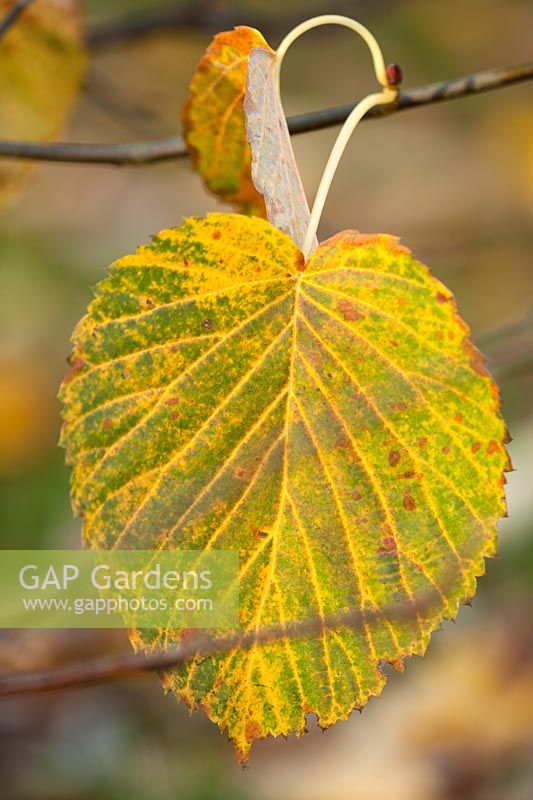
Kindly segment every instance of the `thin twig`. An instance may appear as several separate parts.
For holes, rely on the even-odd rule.
[[[182,158],[187,155],[187,150],[182,136],[177,136],[158,140],[117,144],[100,144],[68,143],[46,144],[0,140],[0,157],[42,161],[91,164],[126,165],[132,166]]]
[[[529,374],[533,367],[533,352],[530,341],[533,330],[533,311],[529,311],[519,320],[490,330],[475,338],[477,343],[488,357],[488,364],[490,369],[500,382],[521,378]]]
[[[293,9],[290,4],[275,14],[258,4],[252,7],[250,3],[221,3],[217,0],[191,0],[187,3],[181,2],[174,5],[155,6],[109,20],[93,23],[88,30],[87,43],[92,49],[127,43],[155,34],[166,33],[173,30],[193,29],[214,33],[242,24],[257,28],[268,38],[277,36],[302,21],[302,8]],[[357,16],[361,17],[373,10],[376,0],[357,0]],[[337,0],[336,7],[337,13],[354,14],[354,0]],[[390,4],[393,0],[380,0],[381,7]]]
[[[6,14],[0,23],[0,39],[10,29],[19,18],[20,16],[33,1],[34,0],[18,0]]]
[[[195,0],[184,5],[156,7],[136,14],[130,14],[125,17],[105,21],[93,24],[87,33],[86,41],[89,47],[95,48],[112,44],[123,43],[158,32],[165,31],[175,28],[203,27],[209,24],[211,13],[211,3]]]
[[[165,670],[190,661],[197,656],[205,657],[239,648],[248,649],[256,645],[263,645],[286,638],[305,638],[320,633],[325,629],[351,628],[358,629],[364,625],[383,620],[384,616],[388,619],[409,620],[415,619],[417,614],[426,613],[436,604],[436,596],[428,594],[421,602],[389,606],[377,611],[370,610],[363,613],[357,608],[337,614],[263,628],[258,631],[239,632],[217,638],[201,635],[172,650],[147,654],[140,653],[95,660],[41,671],[0,675],[0,698],[71,688],[81,687],[128,676],[137,676],[142,673]]]
[[[150,141],[114,144],[57,143],[53,144],[0,140],[0,157],[57,162],[116,165],[140,165],[181,158],[187,156],[187,149],[181,136]],[[533,79],[533,63],[518,66],[484,71],[456,79],[436,83],[401,92],[396,104],[373,108],[363,119],[387,116],[397,112],[490,91]],[[353,103],[291,117],[287,121],[291,134],[299,134],[338,125],[344,122],[357,103]]]
[[[511,67],[489,69],[458,78],[431,84],[400,92],[396,104],[379,106],[369,112],[364,119],[387,116],[397,112],[483,93],[533,79],[533,61],[528,63]],[[296,116],[289,119],[289,127],[291,134],[298,134],[322,129],[343,123],[357,103],[352,103]]]
[[[504,325],[493,328],[483,333],[478,337],[477,342],[480,347],[486,347],[490,348],[498,345],[504,340],[529,334],[533,331],[533,310],[527,313],[520,319]]]

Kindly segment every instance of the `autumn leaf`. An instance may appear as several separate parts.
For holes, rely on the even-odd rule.
[[[182,119],[185,138],[194,163],[209,190],[220,196],[226,202],[235,204],[246,213],[265,215],[264,201],[252,182],[250,171],[251,157],[246,137],[243,105],[246,87],[246,78],[249,54],[254,47],[261,47],[271,51],[262,35],[255,29],[240,25],[233,30],[216,35],[198,65],[190,86],[190,95],[182,111]]]
[[[257,737],[303,732],[310,711],[324,728],[346,718],[384,688],[383,662],[400,668],[408,655],[424,653],[432,631],[473,595],[486,558],[496,553],[496,522],[504,514],[505,428],[499,412],[498,392],[457,313],[451,293],[393,237],[346,231],[321,244],[307,264],[291,239],[264,220],[230,214],[212,214],[159,233],[151,244],[116,262],[76,330],[70,372],[60,392],[65,404],[63,438],[72,471],[73,508],[84,517],[84,538],[88,547],[234,549],[240,552],[240,610],[243,629],[255,629],[357,606],[363,611],[382,612],[383,619],[360,630],[329,630],[308,639],[283,641],[198,660],[165,673],[165,685],[192,708],[200,708],[231,737],[243,762]],[[440,596],[440,604],[410,620],[392,621],[383,611],[392,604],[410,604],[431,591]],[[178,643],[180,631],[167,630],[155,641],[139,631],[132,635],[137,648]]]
[[[63,126],[78,91],[85,67],[85,56],[82,43],[82,30],[80,4],[76,0],[40,0],[26,8],[18,20],[0,39],[0,139],[45,141],[54,139]],[[0,166],[0,207],[21,188],[33,168],[27,164],[2,162]],[[4,16],[13,4],[10,0],[0,0],[0,16]]]
[[[269,221],[277,228],[289,234],[297,246],[303,249],[310,213],[301,179],[296,163],[285,116],[280,99],[276,69],[276,55],[272,50],[256,47],[250,53],[244,106],[247,136],[252,154],[252,178],[257,189],[264,197]],[[315,237],[313,248],[318,244]]]

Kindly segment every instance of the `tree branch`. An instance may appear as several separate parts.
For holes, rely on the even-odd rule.
[[[166,33],[172,30],[194,29],[206,31],[211,34],[232,28],[243,23],[258,29],[269,38],[276,36],[302,22],[303,7],[293,9],[289,3],[286,8],[274,14],[269,10],[261,9],[259,4],[253,5],[236,2],[230,3],[222,3],[218,0],[191,0],[187,3],[158,6],[113,19],[95,23],[90,28],[87,35],[87,43],[92,49],[126,43],[155,34]],[[376,10],[377,0],[356,0],[356,7],[357,16],[362,16]],[[336,13],[354,15],[354,0],[337,0]],[[380,10],[391,4],[394,0],[379,0]]]
[[[108,20],[94,24],[87,32],[87,45],[92,48],[131,41],[143,36],[179,27],[192,27],[197,28],[209,26],[211,21],[211,3],[198,0],[184,5],[156,7],[136,14],[131,14],[123,18]]]
[[[20,159],[59,162],[134,166],[181,158],[187,156],[187,148],[181,136],[150,141],[114,144],[57,143],[53,144],[0,140],[0,157]],[[366,115],[365,119],[387,116],[393,113],[490,91],[533,79],[533,62],[513,67],[492,69],[455,79],[436,83],[400,92],[396,104],[378,107]],[[290,117],[288,121],[290,133],[294,135],[334,126],[343,123],[356,104],[353,103]]]
[[[531,345],[531,335],[533,331],[533,310],[531,310],[520,319],[506,325],[494,328],[475,338],[476,342],[489,357],[489,366],[500,382],[522,377],[531,371],[533,364],[533,353]]]
[[[376,107],[367,114],[365,119],[387,116],[402,111],[483,93],[533,79],[533,61],[525,64],[511,67],[489,69],[455,79],[447,80],[400,92],[396,103]],[[310,113],[298,115],[289,119],[289,128],[292,135],[322,129],[343,123],[357,103],[352,103]]]
[[[13,26],[20,16],[33,1],[34,0],[18,0],[6,14],[0,22],[0,38]]]
[[[477,342],[480,347],[485,347],[489,348],[495,345],[499,345],[504,340],[521,336],[532,333],[533,329],[533,308],[519,319],[505,325],[491,329],[481,334],[478,338]]]
[[[137,676],[142,673],[165,670],[190,661],[197,656],[205,657],[224,652],[228,652],[235,648],[248,649],[256,645],[262,645],[287,638],[304,638],[321,633],[325,629],[343,628],[358,629],[367,624],[383,620],[384,615],[387,619],[414,620],[417,614],[426,613],[436,604],[437,593],[427,595],[419,602],[385,607],[380,610],[362,612],[356,609],[333,615],[312,618],[304,621],[266,627],[257,631],[240,632],[216,638],[200,635],[169,651],[145,654],[133,653],[122,656],[105,658],[36,672],[16,673],[0,676],[0,698],[71,688],[77,688],[129,676]]]

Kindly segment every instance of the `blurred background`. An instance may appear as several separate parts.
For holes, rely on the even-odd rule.
[[[251,769],[242,773],[226,740],[201,713],[191,716],[170,697],[164,697],[157,676],[46,696],[2,701],[0,708],[0,796],[6,800],[219,800],[304,800],[531,800],[533,792],[533,83],[363,123],[351,142],[333,186],[322,223],[321,239],[345,228],[396,234],[455,292],[461,310],[501,386],[515,472],[508,477],[509,518],[501,522],[501,558],[490,562],[472,609],[463,607],[457,621],[435,635],[425,659],[413,659],[402,676],[394,673],[381,699],[373,699],[364,711],[323,734],[313,728],[300,740],[260,742],[252,752]],[[91,299],[91,289],[114,259],[133,250],[161,228],[178,224],[182,217],[217,208],[186,160],[133,168],[61,165],[40,166],[20,197],[0,217],[0,547],[78,547],[81,523],[72,519],[68,495],[68,475],[57,443],[60,421],[56,391],[66,368],[70,332]],[[405,88],[533,58],[533,3],[529,0],[338,0],[260,0],[181,3],[171,0],[86,0],[91,60],[81,95],[61,139],[72,141],[129,141],[175,135],[191,74],[214,32],[243,23],[260,27],[274,47],[291,26],[314,13],[347,13],[365,23],[379,39],[386,57],[403,65]],[[367,51],[348,31],[329,28],[310,33],[291,49],[283,68],[283,99],[288,115],[355,100],[374,87]],[[0,637],[0,671],[37,668],[130,649],[125,631],[13,631]],[[336,131],[332,129],[293,138],[308,195],[313,196]]]

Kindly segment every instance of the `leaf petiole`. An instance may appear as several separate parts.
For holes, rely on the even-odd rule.
[[[366,43],[371,53],[376,77],[382,87],[382,91],[368,95],[355,107],[345,122],[336,140],[329,157],[317,191],[305,237],[302,251],[307,261],[315,247],[315,239],[326,200],[335,174],[347,144],[359,122],[373,107],[395,102],[398,96],[398,88],[390,85],[382,52],[377,40],[362,24],[350,18],[339,15],[323,15],[311,19],[295,27],[282,41],[277,51],[277,85],[280,92],[280,71],[283,60],[290,46],[303,34],[316,27],[332,24],[344,26],[356,32]]]

